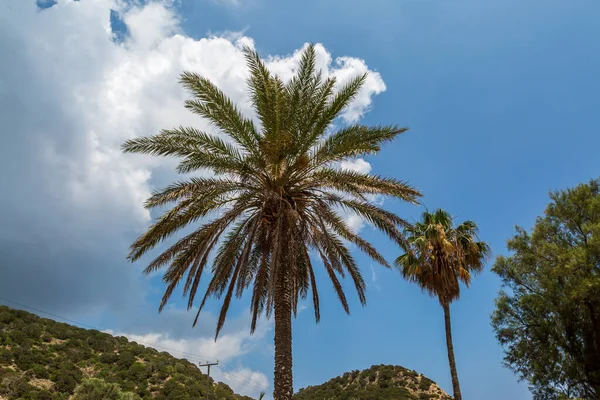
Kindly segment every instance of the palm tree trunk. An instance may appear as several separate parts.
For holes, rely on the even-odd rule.
[[[274,384],[273,400],[291,400],[293,392],[292,357],[292,303],[290,283],[285,266],[283,266],[281,275],[275,293],[274,303],[275,323],[275,335],[274,339],[275,351]]]
[[[449,303],[445,303],[443,304],[445,323],[446,339],[447,345],[448,357],[454,394],[454,400],[462,400],[455,360],[452,338],[451,327],[450,312]]]

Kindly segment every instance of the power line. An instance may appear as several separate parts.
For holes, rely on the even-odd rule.
[[[0,300],[14,305],[56,318],[70,323],[76,325],[99,331],[103,331],[102,330],[94,326],[63,317],[37,308],[0,296]],[[211,357],[180,351],[156,344],[150,344],[135,340],[134,342],[138,343],[147,347],[156,348],[160,348],[173,353],[178,353],[191,358],[189,361],[200,363],[204,360],[209,360],[213,358]],[[230,378],[253,390],[263,390],[263,389],[246,382],[244,377],[233,371],[224,369],[225,363],[221,362],[221,366],[217,366],[220,370],[228,375],[228,378]]]

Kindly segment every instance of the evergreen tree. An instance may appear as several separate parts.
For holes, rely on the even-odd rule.
[[[492,270],[502,278],[503,288],[496,302],[496,309],[492,317],[492,323],[500,343],[505,346],[505,363],[523,379],[528,380],[536,399],[555,399],[572,398],[595,399],[600,398],[600,180],[596,179],[571,189],[552,192],[550,196],[551,201],[542,217],[538,218],[531,233],[519,227],[515,236],[507,242],[512,255],[498,257]]]

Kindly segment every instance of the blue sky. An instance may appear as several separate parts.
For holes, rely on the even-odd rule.
[[[364,124],[397,123],[411,129],[375,157],[366,158],[376,173],[407,180],[424,193],[423,203],[431,210],[442,206],[459,220],[472,219],[479,225],[481,238],[491,244],[495,256],[506,253],[505,244],[517,224],[529,228],[548,202],[547,190],[568,187],[599,176],[600,72],[600,3],[594,0],[566,1],[549,0],[369,1],[342,0],[281,2],[263,0],[213,1],[182,0],[147,14],[135,13],[146,5],[119,9],[134,38],[128,44],[102,35],[110,17],[111,0],[89,0],[83,5],[64,0],[42,12],[20,0],[10,0],[0,7],[0,49],[11,61],[0,68],[0,113],[8,125],[2,134],[0,178],[10,195],[0,201],[0,272],[9,278],[0,283],[0,294],[47,311],[203,357],[202,349],[226,362],[220,377],[251,394],[272,377],[271,331],[268,322],[256,338],[247,338],[247,302],[237,302],[220,348],[194,339],[209,337],[214,328],[209,317],[192,331],[193,313],[185,313],[177,300],[165,315],[155,315],[163,286],[159,277],[141,278],[140,267],[123,263],[127,245],[148,221],[141,216],[134,221],[143,187],[159,186],[172,179],[172,164],[137,164],[114,154],[122,138],[116,130],[139,134],[180,121],[194,123],[177,100],[176,76],[194,56],[184,47],[211,34],[233,38],[231,32],[242,32],[262,54],[288,57],[307,42],[321,43],[333,58],[344,56],[360,58],[385,81],[386,91],[372,94]],[[368,286],[368,307],[362,308],[351,294],[352,316],[346,316],[321,273],[322,321],[316,326],[310,309],[301,312],[294,325],[295,388],[318,384],[346,371],[378,364],[396,364],[418,370],[451,392],[440,306],[401,278],[397,271],[384,269],[359,256]],[[452,307],[454,345],[465,399],[531,399],[528,389],[502,364],[502,353],[488,321],[500,283],[488,268]],[[399,250],[367,226],[362,231],[391,261]],[[417,218],[423,209],[387,201],[384,205],[407,219]],[[233,57],[230,47],[217,51],[208,45],[198,57]],[[61,282],[70,282],[63,300],[57,295]],[[180,34],[190,41],[176,45],[168,38]],[[86,47],[72,40],[79,37],[99,45]],[[30,37],[49,34],[42,46]],[[229,67],[223,64],[210,71],[215,74]],[[209,314],[218,310],[218,303],[210,303]],[[144,28],[159,20],[156,30]],[[129,72],[135,79],[119,80]],[[121,92],[123,81],[133,85]],[[67,27],[66,17],[77,17]]]

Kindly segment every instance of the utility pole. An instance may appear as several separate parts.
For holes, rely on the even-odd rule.
[[[210,367],[214,365],[218,365],[218,360],[217,362],[211,363],[210,362],[204,363],[199,363],[199,367],[203,367],[206,366],[207,368],[207,384],[206,399],[209,399],[210,383]]]

